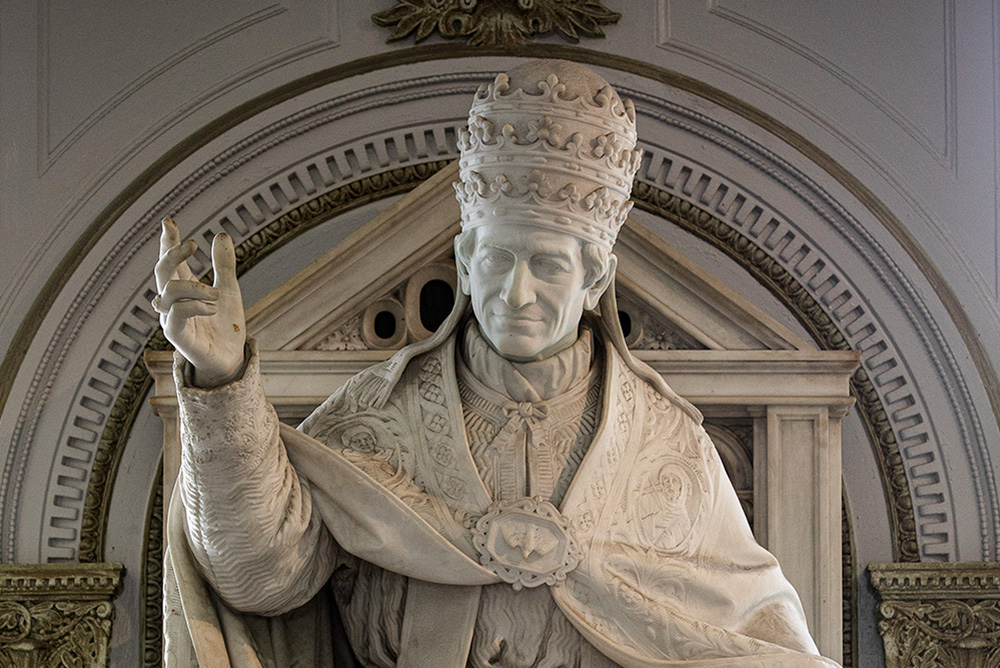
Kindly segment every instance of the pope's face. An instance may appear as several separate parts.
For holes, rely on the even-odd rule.
[[[578,327],[584,308],[593,308],[600,293],[593,287],[584,285],[586,276],[580,240],[572,236],[521,225],[503,225],[494,227],[486,226],[477,229],[475,248],[469,260],[467,287],[480,330],[492,347],[505,358],[517,361],[542,359],[572,344],[578,336]]]

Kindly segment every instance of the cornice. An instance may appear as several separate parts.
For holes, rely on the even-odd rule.
[[[885,600],[969,599],[987,599],[1000,600],[1000,562],[951,562],[947,563],[871,563],[868,567],[872,584]]]
[[[43,598],[62,598],[71,593],[74,598],[95,599],[107,599],[116,593],[120,584],[123,571],[122,564],[99,563],[101,564],[0,564],[0,600],[16,600],[26,598],[36,599]]]

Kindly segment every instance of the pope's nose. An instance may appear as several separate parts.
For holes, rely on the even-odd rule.
[[[504,303],[512,310],[518,310],[535,302],[535,294],[533,284],[533,278],[529,269],[525,263],[517,262],[506,278],[500,296]]]

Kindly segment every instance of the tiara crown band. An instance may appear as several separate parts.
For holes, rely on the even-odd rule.
[[[459,133],[460,181],[454,184],[462,212],[463,231],[486,225],[520,224],[571,234],[611,250],[633,204],[629,201],[632,181],[641,161],[641,149],[636,149],[635,110],[630,100],[621,100],[608,84],[582,66],[562,62],[562,68],[576,68],[604,84],[583,93],[574,93],[554,72],[535,82],[532,91],[513,86],[507,73],[478,89],[469,114],[469,125]]]

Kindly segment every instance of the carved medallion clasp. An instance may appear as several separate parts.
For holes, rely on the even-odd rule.
[[[515,590],[560,582],[580,563],[582,552],[570,522],[555,506],[540,497],[530,498],[525,497],[516,501],[494,503],[477,522],[473,530],[473,541],[480,555],[480,563],[497,574],[500,579],[513,585]]]

